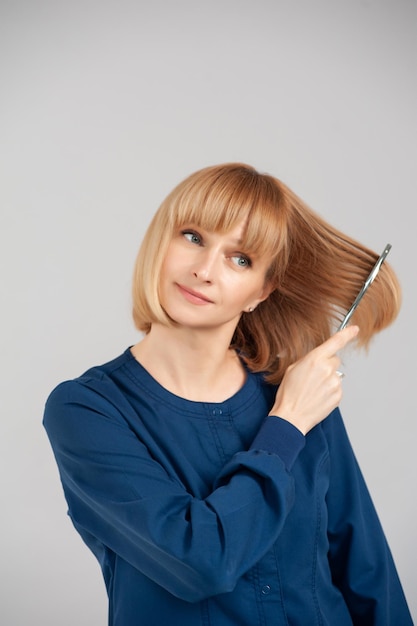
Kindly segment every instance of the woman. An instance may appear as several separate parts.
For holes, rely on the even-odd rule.
[[[101,564],[109,598],[110,626],[381,625],[409,626],[412,622],[387,543],[350,445],[338,409],[342,393],[339,352],[351,342],[366,346],[374,333],[392,323],[399,309],[399,287],[392,269],[386,263],[355,314],[355,325],[333,332],[376,261],[377,255],[325,223],[280,181],[243,164],[228,164],[201,169],[178,185],[165,200],[150,225],[138,255],[133,282],[133,317],[144,338],[110,363],[93,368],[75,380],[64,382],[49,395],[43,420],[54,451],[73,524]]]

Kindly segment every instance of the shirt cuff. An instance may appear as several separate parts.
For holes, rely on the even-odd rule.
[[[282,460],[288,469],[290,470],[299,454],[305,445],[305,437],[302,432],[288,421],[276,416],[268,416],[264,421],[250,448],[253,450],[261,450],[278,455]]]

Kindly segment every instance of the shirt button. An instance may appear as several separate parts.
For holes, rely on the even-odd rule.
[[[270,593],[271,589],[272,588],[268,585],[266,585],[262,587],[261,591],[262,595],[268,595]]]

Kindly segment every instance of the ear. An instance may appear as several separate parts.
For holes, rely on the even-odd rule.
[[[272,285],[268,282],[264,286],[261,291],[259,297],[252,304],[248,311],[248,312],[252,312],[258,305],[259,304],[264,301],[268,298],[273,289]]]
[[[274,289],[273,285],[269,281],[264,284],[264,285],[261,291],[260,297],[259,298],[257,304],[266,300]]]

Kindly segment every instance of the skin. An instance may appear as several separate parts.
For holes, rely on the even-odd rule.
[[[255,307],[269,295],[269,289],[265,282],[267,263],[265,259],[248,258],[240,248],[240,240],[244,224],[241,224],[229,233],[223,234],[207,232],[196,226],[183,227],[171,241],[163,266],[161,276],[160,295],[161,303],[167,313],[178,323],[184,323],[193,328],[208,329],[222,329],[227,336],[231,337],[243,312]]]
[[[244,383],[245,371],[235,352],[228,347],[241,314],[247,314],[269,295],[270,290],[265,280],[268,264],[267,259],[248,258],[239,246],[244,223],[227,233],[211,233],[191,224],[175,233],[168,249],[161,273],[160,300],[163,307],[175,324],[171,326],[155,323],[149,333],[131,350],[134,356],[160,384],[176,395],[195,401],[222,402],[238,391]],[[288,368],[277,393],[270,415],[276,415],[287,420],[305,434],[328,415],[340,402],[342,395],[341,377],[336,373],[340,363],[339,353],[358,333],[358,327],[348,326]]]

